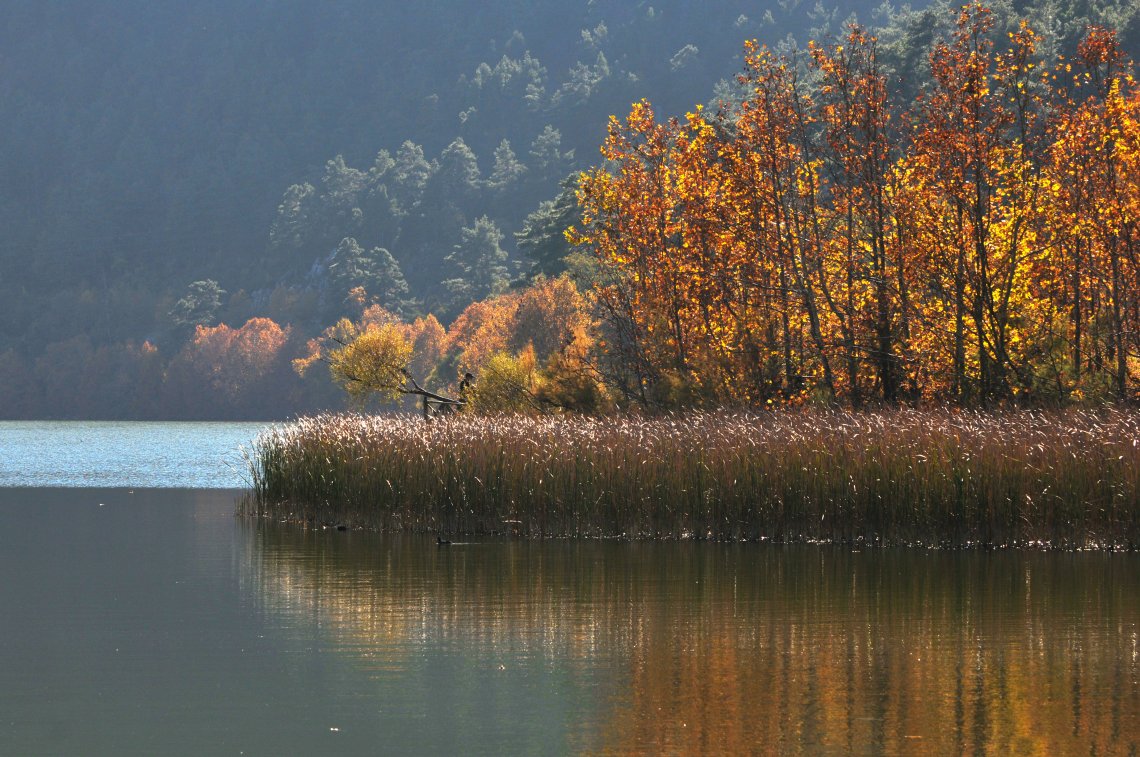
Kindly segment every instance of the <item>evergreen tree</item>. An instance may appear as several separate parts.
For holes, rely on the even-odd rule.
[[[330,303],[332,307],[339,307],[354,289],[362,288],[387,309],[400,315],[410,315],[414,309],[414,304],[409,297],[409,287],[398,263],[387,249],[376,247],[366,253],[355,238],[345,238],[338,246],[328,267],[331,289],[335,296],[335,304]]]
[[[438,171],[433,178],[433,183],[437,183],[442,190],[441,194],[450,199],[460,197],[478,190],[481,184],[481,176],[476,155],[462,138],[456,138],[440,155]]]
[[[500,190],[508,188],[517,183],[527,171],[527,167],[519,161],[508,140],[504,139],[494,153],[494,166],[489,181],[490,186]]]
[[[348,292],[357,287],[363,287],[367,290],[372,288],[375,278],[372,262],[355,238],[347,237],[342,239],[333,253],[328,265],[328,278],[332,295],[330,305],[334,310],[342,303]]]
[[[529,276],[542,275],[554,277],[566,270],[565,258],[571,251],[571,247],[565,236],[567,229],[580,222],[580,213],[576,194],[578,174],[574,172],[561,182],[561,191],[555,199],[542,202],[537,209],[528,215],[521,231],[514,234],[519,252],[531,261]]]
[[[561,149],[562,136],[560,131],[552,126],[547,124],[531,144],[529,152],[531,160],[532,174],[536,174],[538,179],[549,181],[564,173],[568,164],[572,162],[574,157],[573,150],[563,153]]]
[[[508,256],[501,246],[503,235],[494,222],[486,216],[482,216],[470,227],[464,227],[461,231],[461,241],[446,259],[459,269],[461,276],[443,281],[444,286],[453,296],[453,304],[461,306],[473,301],[502,293],[510,283],[506,264]]]
[[[273,247],[294,250],[301,248],[306,243],[310,228],[309,214],[316,197],[316,189],[311,183],[292,184],[286,191],[277,209],[277,216],[270,230],[270,242]]]
[[[418,203],[429,181],[436,171],[438,167],[427,160],[422,147],[409,140],[403,143],[395,157],[394,164],[388,173],[391,183],[389,191],[393,202],[400,212],[406,213]]]
[[[179,299],[168,315],[177,326],[193,329],[199,326],[212,326],[215,322],[216,316],[221,306],[221,298],[226,294],[213,279],[194,281],[189,285],[186,295]]]
[[[368,291],[374,294],[384,308],[405,318],[415,316],[418,304],[410,297],[410,289],[398,262],[386,248],[377,247],[372,249],[370,254],[374,276],[374,288]]]

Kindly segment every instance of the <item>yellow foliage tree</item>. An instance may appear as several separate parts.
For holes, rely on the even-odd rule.
[[[536,393],[540,381],[536,369],[535,351],[529,346],[516,356],[503,352],[496,353],[487,360],[479,377],[468,392],[468,406],[471,412],[480,414],[535,413],[541,411],[541,404]]]
[[[850,403],[943,400],[975,404],[1060,401],[1092,394],[1124,400],[1140,390],[1140,95],[1112,30],[1090,28],[1075,61],[1046,65],[1038,35],[1024,22],[997,45],[992,11],[975,2],[959,9],[954,30],[930,53],[932,84],[909,106],[893,101],[877,61],[876,39],[857,26],[839,44],[811,45],[811,63],[819,75],[811,89],[799,80],[800,62],[748,43],[740,99],[710,119],[699,109],[682,119],[657,120],[648,102],[635,103],[624,121],[612,118],[602,152],[605,164],[582,174],[578,190],[583,222],[567,238],[594,255],[599,271],[592,297],[604,322],[598,357],[613,385],[629,399],[649,404],[801,402],[806,398]]]
[[[303,374],[318,362],[327,363],[332,379],[344,389],[356,405],[363,406],[372,398],[391,401],[405,395],[420,396],[425,417],[429,415],[429,403],[450,407],[463,404],[463,402],[423,388],[409,370],[414,354],[414,343],[407,326],[398,322],[358,323],[343,319],[323,333],[321,338],[310,340],[308,355],[293,362],[295,370]],[[429,321],[424,330],[432,329]]]

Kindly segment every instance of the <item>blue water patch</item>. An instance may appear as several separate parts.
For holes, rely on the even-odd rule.
[[[116,487],[226,489],[247,487],[249,476],[243,452],[267,425],[262,423],[121,422],[0,422],[0,487]]]

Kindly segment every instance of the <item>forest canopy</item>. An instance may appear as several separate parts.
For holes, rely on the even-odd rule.
[[[989,8],[974,3],[959,10],[953,30],[929,52],[931,80],[910,100],[892,92],[876,36],[854,25],[843,40],[810,45],[802,60],[748,43],[741,98],[710,114],[699,107],[684,118],[657,119],[648,101],[635,104],[626,120],[611,119],[603,165],[585,174],[578,190],[584,217],[572,240],[595,253],[607,280],[593,289],[611,336],[607,363],[625,397],[673,405],[680,391],[693,402],[758,404],[813,399],[849,403],[937,400],[984,406],[1007,401],[1054,402],[1086,398],[1133,400],[1140,385],[1140,95],[1115,30],[1089,26],[1073,57],[1043,57],[1052,47],[1025,21],[1007,32]]]

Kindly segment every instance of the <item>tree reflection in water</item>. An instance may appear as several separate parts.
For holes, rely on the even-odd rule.
[[[589,700],[569,707],[583,721],[564,724],[566,748],[595,752],[637,753],[1134,753],[1140,740],[1140,561],[1135,555],[889,550],[854,552],[836,548],[686,543],[496,542],[438,547],[427,539],[316,531],[260,522],[244,575],[267,608],[315,621],[324,639],[379,677],[407,668],[412,658],[457,651],[491,660],[524,657],[578,681]],[[479,696],[478,676],[469,695]]]

